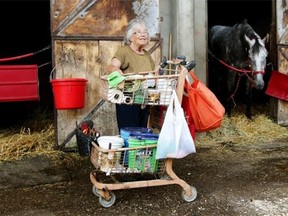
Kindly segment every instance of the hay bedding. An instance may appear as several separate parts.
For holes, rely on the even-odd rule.
[[[287,128],[276,124],[264,114],[255,114],[252,120],[248,120],[242,112],[234,114],[231,118],[225,116],[220,128],[207,132],[205,136],[197,136],[196,141],[196,145],[212,145],[219,144],[223,145],[230,144],[228,145],[255,144],[253,145],[274,141],[278,139],[288,138],[288,132]],[[21,127],[17,132],[17,128],[0,131],[0,162],[11,160],[18,160],[25,156],[30,156],[42,154],[48,155],[52,157],[63,157],[63,152],[55,150],[55,138],[54,134],[55,130],[53,124],[53,120],[37,119],[37,121],[26,123],[27,127]],[[75,154],[70,157],[78,157]]]
[[[0,161],[3,161],[20,159],[24,156],[32,156],[36,154],[54,154],[58,152],[53,149],[55,149],[54,138],[54,129],[53,124],[48,124],[40,131],[34,131],[29,128],[20,128],[18,132],[12,129],[0,131]]]
[[[261,144],[288,138],[288,129],[275,123],[264,114],[255,114],[251,121],[247,119],[244,114],[237,113],[230,117],[224,116],[221,127],[211,131],[207,132],[206,136],[201,136],[197,137],[196,142],[198,144],[220,144],[224,145],[229,144],[237,145],[252,144]]]
[[[55,143],[54,120],[53,121],[54,116],[53,112],[49,112],[41,110],[35,110],[28,118],[26,121],[14,125],[10,128],[0,130],[0,162],[14,160],[19,160],[25,156],[30,157],[37,155],[48,155],[52,157],[58,157],[61,155],[59,151],[55,150]]]

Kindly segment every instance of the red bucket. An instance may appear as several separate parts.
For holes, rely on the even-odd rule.
[[[86,83],[88,80],[81,78],[71,78],[67,79],[60,79],[50,80],[52,87],[54,96],[54,100],[55,108],[58,110],[71,109],[80,109],[84,107],[85,105],[85,101]]]

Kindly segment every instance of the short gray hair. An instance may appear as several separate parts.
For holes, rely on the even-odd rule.
[[[129,45],[131,43],[130,40],[130,39],[134,33],[135,27],[138,25],[140,25],[147,29],[148,35],[147,33],[148,41],[149,43],[150,39],[149,31],[148,31],[146,23],[142,19],[138,18],[135,18],[133,19],[129,22],[126,30],[126,34],[124,38],[124,43]]]

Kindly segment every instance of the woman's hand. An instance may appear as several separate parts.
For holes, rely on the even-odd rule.
[[[120,75],[123,75],[123,73],[121,69],[120,70],[121,63],[117,58],[113,58],[111,61],[110,65],[108,66],[107,71],[111,73],[112,72],[114,71],[118,71]]]

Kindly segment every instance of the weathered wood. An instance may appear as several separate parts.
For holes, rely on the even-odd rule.
[[[287,12],[288,6],[281,3],[281,1],[275,1],[276,9],[276,15],[277,19],[276,26],[277,35],[278,61],[277,63],[278,67],[277,67],[279,72],[287,74],[288,68],[288,48],[286,47],[288,40],[288,33],[287,29],[288,23],[288,16]],[[271,99],[270,108],[270,114],[272,114],[272,118],[275,119],[276,122],[281,125],[288,125],[288,103],[287,101]]]
[[[101,99],[100,96],[100,75],[107,74],[105,70],[109,64],[114,54],[118,48],[124,45],[122,41],[98,41],[64,40],[57,40],[54,44],[54,48],[56,71],[56,79],[75,78],[84,78],[88,80],[86,90],[85,107],[80,110],[57,110],[57,136],[58,144],[63,143],[69,134],[74,130],[76,122],[80,122],[95,106]],[[95,124],[96,129],[102,134],[110,135],[112,134],[117,135],[118,131],[114,104],[106,103],[99,109],[91,119]],[[152,54],[153,58],[159,63],[161,56],[161,45]],[[149,45],[148,49],[159,43],[159,40],[152,40]],[[75,137],[71,139],[72,144],[76,142]]]
[[[91,0],[80,1],[80,0],[63,1],[57,0],[59,1],[52,1],[51,5],[52,27],[52,35],[95,35],[119,35],[123,36],[125,32],[128,22],[136,16],[135,12],[133,9],[133,2],[137,2],[134,0],[111,0],[107,1]],[[149,9],[149,5],[143,5],[144,10],[143,13]]]
[[[136,0],[111,0],[107,1],[93,0],[73,0],[69,1],[63,0],[51,1],[51,20],[53,51],[53,55],[55,70],[55,79],[76,78],[84,78],[88,80],[86,87],[85,107],[83,109],[69,110],[57,110],[57,117],[56,121],[57,129],[57,137],[58,145],[61,144],[74,129],[77,121],[79,123],[97,104],[101,100],[99,92],[100,88],[100,74],[107,74],[106,69],[118,48],[124,45],[123,38],[129,21],[136,16],[144,17],[151,27],[152,39],[148,49],[151,49],[153,57],[158,65],[162,54],[161,40],[158,33],[158,26],[155,25],[157,14],[150,16],[146,16],[152,13],[150,9],[153,8],[153,13],[157,13],[158,0],[149,0],[145,4],[141,4]],[[94,123],[96,130],[103,135],[115,135],[119,133],[116,120],[115,105],[110,103],[104,103],[91,118]],[[76,139],[74,136],[67,146],[76,144]]]

